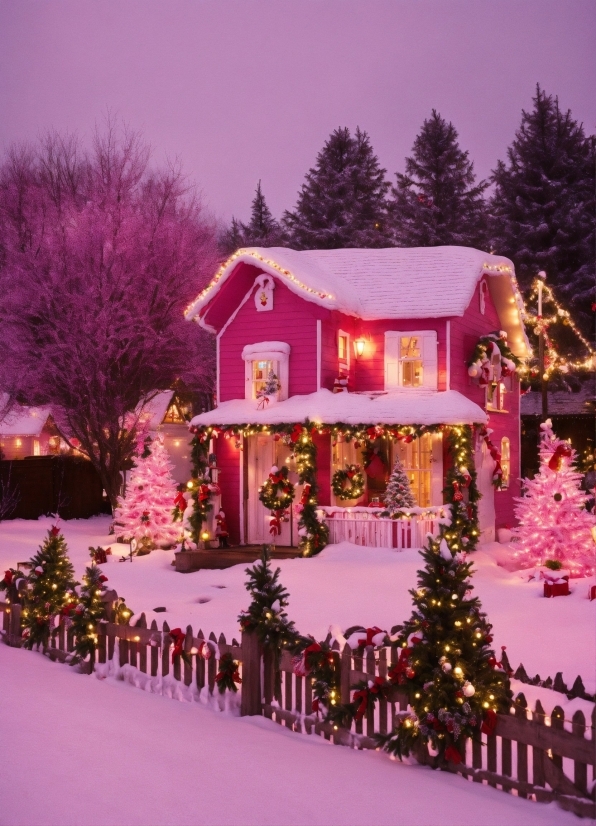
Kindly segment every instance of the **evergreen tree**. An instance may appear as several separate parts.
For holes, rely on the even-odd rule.
[[[389,185],[385,179],[386,170],[381,168],[377,157],[374,153],[367,134],[358,128],[353,138],[348,128],[338,128],[331,135],[318,155],[316,166],[310,169],[299,193],[295,210],[284,214],[283,222],[288,232],[290,246],[300,249],[379,248],[392,245],[386,227],[386,195]]]
[[[416,506],[416,501],[411,489],[408,476],[399,457],[397,455],[389,480],[384,498],[384,503],[390,514],[394,514],[402,509]]]
[[[282,230],[278,222],[274,219],[263,194],[260,180],[259,180],[251,208],[251,219],[247,225],[233,218],[230,226],[222,235],[220,239],[220,246],[224,254],[230,255],[241,247],[271,247],[283,245],[284,240]]]
[[[396,173],[397,186],[391,189],[393,198],[389,206],[395,242],[403,247],[454,245],[472,246],[482,249],[485,245],[485,207],[483,193],[487,186],[486,182],[475,183],[475,173],[467,152],[459,147],[457,130],[434,110],[430,118],[424,121],[422,128],[414,142],[411,157],[406,158],[406,174]]]
[[[75,651],[71,664],[74,665],[88,657],[93,664],[97,641],[97,634],[96,627],[98,622],[105,617],[105,605],[101,599],[102,591],[106,589],[104,584],[107,578],[99,567],[93,565],[87,567],[83,579],[83,584],[80,589],[79,601],[71,613],[72,625],[75,638]]]
[[[507,710],[511,696],[505,667],[497,662],[491,646],[491,627],[482,611],[479,598],[471,596],[472,563],[466,560],[465,554],[452,551],[458,543],[447,539],[448,529],[442,528],[441,537],[429,540],[422,554],[426,566],[418,572],[418,587],[410,591],[414,604],[413,613],[402,629],[398,643],[401,647],[399,659],[389,674],[390,680],[406,687],[413,712],[398,713],[394,731],[380,739],[385,749],[401,758],[426,742],[437,755],[439,764],[462,762],[465,737],[479,737],[480,732],[491,733],[496,721],[497,712]]]
[[[519,524],[515,531],[515,541],[518,548],[514,554],[522,567],[541,565],[553,560],[557,561],[570,568],[574,574],[590,574],[595,568],[595,546],[590,533],[595,519],[585,508],[589,495],[580,489],[583,474],[573,468],[577,452],[565,441],[557,438],[552,429],[552,423],[550,419],[541,425],[540,459],[541,463],[539,473],[533,478],[524,480],[525,495],[517,500],[515,511]]]
[[[130,475],[125,496],[120,498],[115,513],[116,534],[128,541],[136,538],[140,550],[150,550],[158,546],[176,544],[181,529],[173,520],[173,509],[177,495],[176,484],[171,474],[172,467],[161,437],[157,437],[151,443],[147,439],[145,452],[136,459],[136,464]]]
[[[48,646],[50,639],[58,633],[57,619],[62,615],[67,616],[78,599],[75,590],[74,569],[68,557],[68,549],[64,538],[59,529],[55,526],[48,531],[48,535],[36,554],[30,559],[31,569],[27,578],[29,589],[26,593],[22,615],[24,646],[30,649],[36,646]]]
[[[538,84],[531,112],[523,111],[521,125],[508,152],[508,164],[500,160],[492,175],[496,188],[490,205],[491,213],[490,225],[492,244],[497,252],[512,258],[522,289],[528,289],[537,271],[544,270],[559,299],[564,300],[585,335],[592,337],[593,327],[591,304],[595,299],[595,180],[596,158],[594,137],[586,138],[582,125],[573,119],[570,111],[562,112],[557,99],[545,93]]]

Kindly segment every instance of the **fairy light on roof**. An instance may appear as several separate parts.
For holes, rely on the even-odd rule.
[[[249,257],[257,260],[266,266],[274,270],[281,276],[305,292],[324,300],[335,300],[332,294],[312,288],[302,282],[289,270],[281,266],[273,260],[265,257],[254,251],[250,251],[245,249],[240,249],[233,254],[223,263],[207,286],[187,308],[185,312],[188,313],[194,306],[200,302],[215,288],[231,265],[240,257],[244,258]]]

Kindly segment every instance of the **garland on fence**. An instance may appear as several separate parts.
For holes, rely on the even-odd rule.
[[[7,602],[15,604],[20,604],[22,600],[22,596],[20,592],[21,587],[26,584],[26,577],[19,569],[10,568],[4,572],[4,576],[0,582],[0,591],[6,591]]]
[[[234,692],[238,692],[238,684],[242,683],[238,668],[239,668],[238,662],[234,660],[231,653],[222,654],[220,661],[220,668],[215,678],[219,692],[222,694],[227,690]]]
[[[360,465],[346,463],[345,469],[339,469],[334,472],[332,479],[332,488],[335,496],[341,500],[354,500],[359,498],[363,495],[365,486],[365,480]]]

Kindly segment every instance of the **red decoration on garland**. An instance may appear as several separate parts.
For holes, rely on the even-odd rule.
[[[377,698],[383,696],[386,692],[388,687],[388,683],[383,677],[377,676],[373,681],[369,681],[368,686],[356,691],[353,696],[353,703],[359,702],[355,716],[356,721],[362,720],[366,712],[371,698]]]
[[[563,443],[558,445],[555,450],[548,463],[548,468],[554,472],[560,472],[563,457],[564,458],[570,458],[572,454],[572,448],[567,444]]]
[[[481,728],[481,732],[488,735],[492,735],[495,730],[497,722],[497,715],[495,711],[489,708],[486,712],[482,721]]]
[[[175,657],[183,654],[183,647],[184,643],[185,635],[180,628],[172,629],[168,632],[174,643],[174,647],[172,653],[172,663],[174,663]]]
[[[459,751],[453,746],[448,746],[445,751],[445,759],[449,762],[456,764],[456,765],[462,763],[462,757]]]
[[[453,481],[452,485],[454,489],[453,500],[457,502],[462,501],[464,497],[460,489],[460,485],[458,481]]]
[[[306,483],[303,488],[300,504],[304,505],[308,504],[311,492],[311,484]]]
[[[5,585],[9,585],[12,583],[13,577],[12,571],[8,570],[6,572],[5,570],[3,581],[7,584]]]

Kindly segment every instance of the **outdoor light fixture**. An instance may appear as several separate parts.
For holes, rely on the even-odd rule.
[[[354,340],[354,345],[356,356],[359,357],[363,355],[366,344],[366,340],[362,337],[360,337]]]

